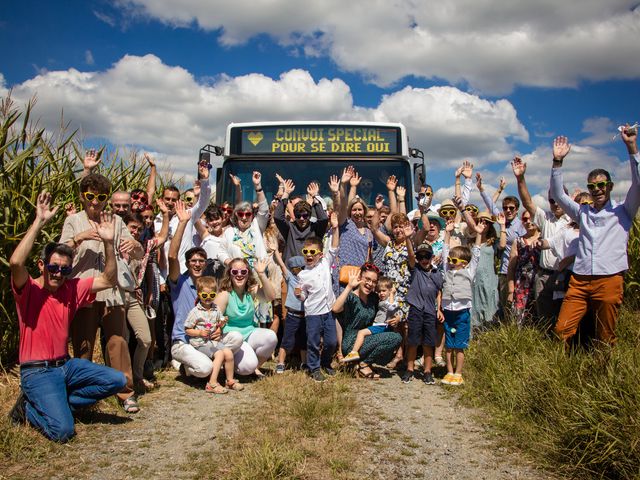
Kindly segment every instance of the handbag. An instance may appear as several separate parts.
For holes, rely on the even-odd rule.
[[[361,267],[352,265],[345,265],[340,268],[339,273],[339,283],[342,285],[347,285],[351,276],[359,274]],[[366,259],[365,263],[371,262],[372,252],[373,238],[373,234],[371,234],[371,238],[368,245],[367,259]]]
[[[127,263],[120,255],[121,254],[116,254],[117,274],[117,285],[126,291],[131,292],[135,291],[137,286],[134,278]]]

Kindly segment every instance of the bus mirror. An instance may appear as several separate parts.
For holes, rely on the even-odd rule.
[[[421,187],[425,185],[426,181],[424,164],[418,163],[413,165],[414,182],[413,180],[414,188],[415,192],[420,192]]]

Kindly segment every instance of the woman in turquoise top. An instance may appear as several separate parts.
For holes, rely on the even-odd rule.
[[[254,373],[258,376],[263,376],[259,369],[264,362],[271,358],[277,343],[277,336],[272,330],[260,328],[254,323],[255,311],[255,301],[263,302],[271,302],[275,297],[275,289],[265,274],[266,262],[262,259],[254,261],[254,272],[245,258],[234,258],[227,266],[221,284],[220,291],[215,299],[216,306],[227,318],[227,323],[223,329],[223,333],[234,331],[241,333],[244,341],[240,349],[235,355],[235,371],[240,375],[247,375]]]

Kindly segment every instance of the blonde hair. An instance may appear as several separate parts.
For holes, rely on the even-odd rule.
[[[218,285],[217,279],[211,276],[202,276],[196,280],[195,285],[198,293],[206,289],[210,291],[217,291]]]

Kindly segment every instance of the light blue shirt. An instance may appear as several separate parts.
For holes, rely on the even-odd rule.
[[[627,246],[629,234],[635,216],[640,206],[640,175],[638,171],[638,163],[640,159],[640,154],[630,155],[631,178],[632,182],[624,202],[620,204],[611,200],[599,211],[588,205],[580,205],[574,201],[564,192],[562,172],[561,168],[553,168],[551,174],[551,191],[553,196],[569,217],[579,224],[578,250],[574,264],[573,273],[581,275],[612,275],[628,269]]]
[[[188,338],[185,332],[184,323],[189,313],[195,304],[197,296],[197,292],[189,274],[185,273],[180,275],[176,284],[168,280],[168,284],[170,287],[171,297],[175,320],[172,331],[172,341],[179,340],[188,343]]]
[[[304,310],[303,303],[296,297],[294,292],[295,288],[299,285],[299,278],[295,275],[289,271],[286,272],[285,280],[287,283],[287,294],[285,303],[285,307],[299,312]]]

